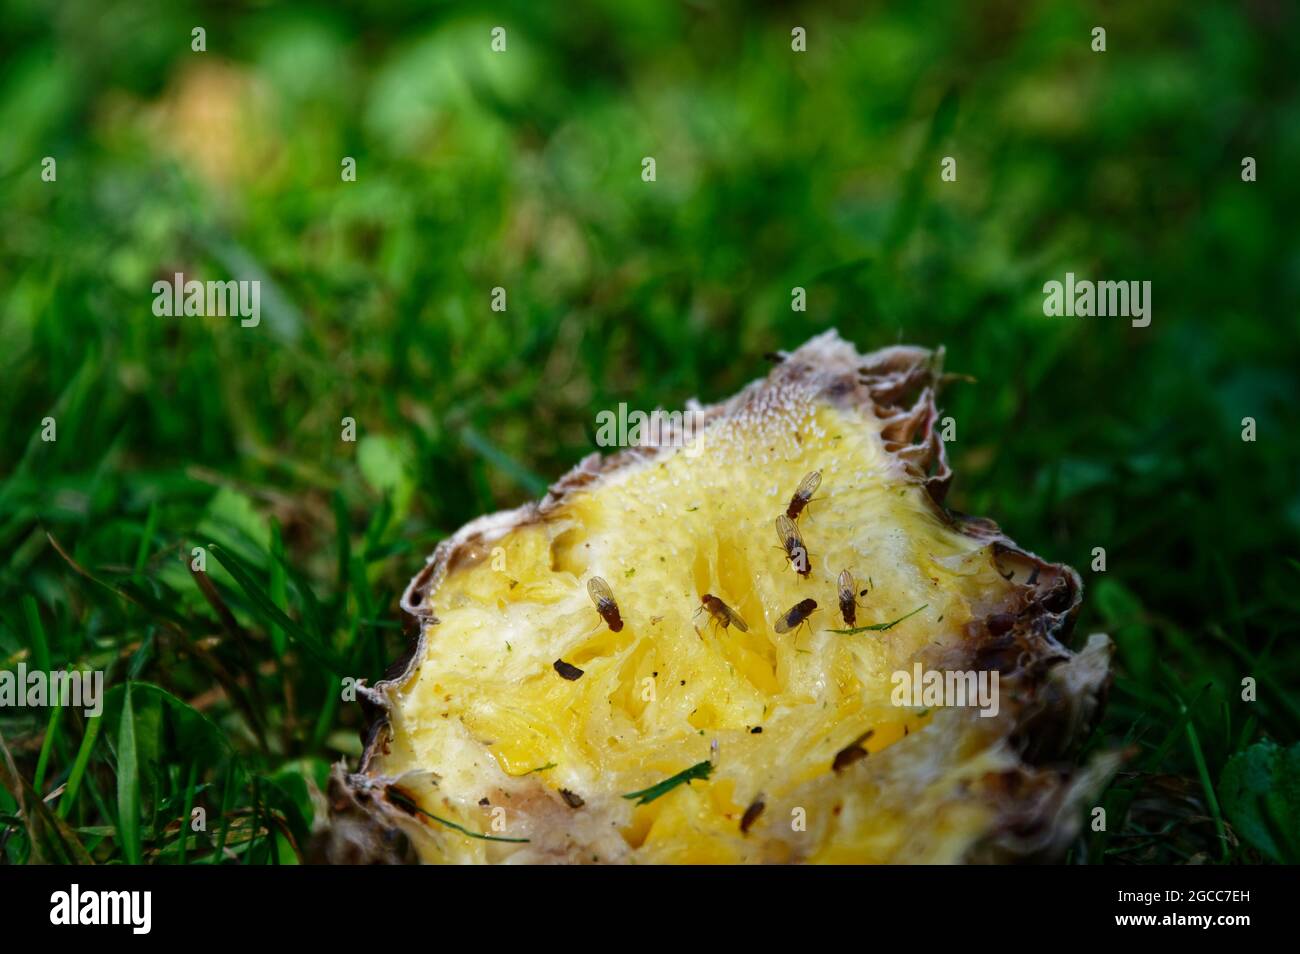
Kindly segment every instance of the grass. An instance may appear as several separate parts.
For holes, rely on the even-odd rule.
[[[0,90],[0,668],[90,667],[106,672],[105,711],[0,709],[0,858],[10,862],[295,863],[304,859],[329,764],[358,755],[364,719],[342,680],[379,678],[410,635],[395,599],[435,543],[471,516],[527,500],[591,449],[597,410],[718,399],[767,370],[762,356],[834,326],[865,350],[899,341],[946,347],[948,369],[976,380],[952,385],[954,508],[996,518],[1018,542],[1082,569],[1087,590],[1079,634],[1104,629],[1118,641],[1118,677],[1092,749],[1127,746],[1132,756],[1103,799],[1108,829],[1081,835],[1069,858],[1084,863],[1296,861],[1300,565],[1299,431],[1300,285],[1296,13],[1282,5],[920,3],[867,9],[732,2],[445,5],[58,4],[6,1]],[[200,279],[260,278],[262,323],[153,316],[151,283],[179,271]],[[1043,317],[1041,285],[1064,276],[1152,281],[1153,323]],[[489,51],[490,27],[508,26],[508,52]],[[807,27],[808,52],[790,52],[791,25]],[[1107,52],[1088,49],[1095,24],[1108,27]],[[941,157],[957,158],[957,182],[939,180]],[[1241,181],[1241,157],[1257,159],[1258,181]],[[190,51],[194,25],[206,27],[207,52]],[[57,181],[41,181],[42,157],[57,159]],[[641,181],[642,157],[656,157],[656,182]],[[342,157],[356,158],[356,182],[340,180]],[[807,311],[790,310],[795,285],[807,291]],[[506,312],[490,310],[493,288],[507,290]],[[1242,441],[1242,418],[1256,419],[1257,440]]]

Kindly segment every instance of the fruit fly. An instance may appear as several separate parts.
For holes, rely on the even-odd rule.
[[[623,624],[617,603],[607,582],[599,576],[593,576],[588,581],[587,587],[589,595],[595,605],[598,612],[612,632],[618,632],[623,628]]]
[[[785,633],[805,622],[812,612],[816,610],[818,605],[814,599],[806,598],[793,606],[774,626],[774,630],[778,633]]]
[[[748,632],[748,627],[739,614],[718,597],[707,593],[702,596],[702,610],[707,610],[711,617],[725,629],[731,625],[735,625],[740,632]]]
[[[790,501],[785,515],[792,521],[797,519],[809,502],[820,485],[822,476],[820,471],[813,471],[803,477]]]
[[[810,561],[801,535],[793,520],[787,514],[781,514],[776,519],[776,527],[777,533],[787,557],[801,576],[808,576],[810,571]]]
[[[856,592],[856,582],[850,570],[845,568],[838,577],[838,596],[839,606],[845,622],[850,628],[856,624],[857,595],[865,595],[867,589],[862,590],[861,594]]]

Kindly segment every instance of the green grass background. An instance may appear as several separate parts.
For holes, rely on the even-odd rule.
[[[526,501],[591,449],[596,411],[718,399],[767,370],[762,355],[834,326],[865,350],[897,342],[946,347],[948,369],[974,377],[944,395],[956,423],[954,508],[995,518],[1020,544],[1082,569],[1087,593],[1078,633],[1105,630],[1118,640],[1118,679],[1092,748],[1127,746],[1133,755],[1104,798],[1108,830],[1081,836],[1072,862],[1300,860],[1299,491],[1300,328],[1299,17],[1290,3],[777,2],[227,3],[1,0],[0,68],[0,665],[106,669],[110,693],[104,716],[88,722],[79,711],[0,709],[0,860],[291,863],[303,860],[327,765],[358,754],[362,712],[339,699],[342,675],[377,679],[407,641],[395,596],[437,541],[473,515]],[[1042,284],[1071,270],[1083,278],[1152,281],[1153,323],[1043,317]],[[263,322],[153,316],[151,284],[179,270],[196,279],[260,278]],[[186,566],[190,547],[212,543],[206,594]],[[207,810],[206,832],[181,825],[196,805]],[[508,52],[492,54],[489,30],[506,26]],[[944,155],[958,158],[957,182],[939,181]],[[791,312],[791,287],[807,288],[807,312]],[[790,51],[794,25],[807,28],[808,52]],[[340,181],[341,157],[357,159],[357,182]],[[1241,181],[1241,157],[1257,159],[1258,182]],[[507,289],[508,311],[489,310],[492,287]],[[641,181],[641,157],[656,157],[657,182]],[[1092,27],[1107,28],[1107,52],[1090,50]],[[57,158],[57,182],[40,180],[42,157]],[[341,418],[355,418],[359,441],[341,442]],[[1089,572],[1095,546],[1107,550],[1107,573]],[[1241,701],[1242,677],[1257,679],[1258,701]],[[190,51],[192,27],[205,27],[207,52]],[[1242,418],[1257,420],[1258,440],[1242,442]],[[57,442],[40,440],[44,417],[56,419]]]

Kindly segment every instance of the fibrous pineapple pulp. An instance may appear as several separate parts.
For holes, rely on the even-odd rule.
[[[404,672],[367,692],[381,712],[359,773],[334,779],[329,856],[336,860],[417,859],[432,862],[948,862],[1052,855],[1074,836],[1086,800],[1115,766],[1107,755],[1080,769],[1068,757],[1096,718],[1108,676],[1109,640],[1095,635],[1077,656],[1062,645],[1080,600],[1078,576],[1016,548],[993,524],[947,513],[940,503],[951,477],[936,426],[937,355],[898,346],[863,356],[831,331],[787,355],[767,376],[720,405],[695,409],[703,423],[693,446],[638,447],[585,460],[537,504],[479,519],[440,545],[403,600],[423,629]],[[899,673],[978,673],[999,689],[995,705],[919,704],[910,694],[899,705]]]

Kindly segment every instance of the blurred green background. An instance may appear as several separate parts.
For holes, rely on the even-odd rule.
[[[1129,747],[1131,758],[1104,798],[1109,830],[1084,834],[1069,855],[1076,862],[1300,860],[1300,626],[1298,375],[1300,364],[1299,16],[1292,3],[776,2],[229,3],[0,0],[0,665],[102,667],[112,688],[105,712],[0,710],[0,859],[294,862],[304,859],[327,765],[360,752],[361,710],[338,698],[342,675],[377,679],[407,642],[395,597],[438,540],[475,514],[524,502],[592,449],[596,411],[719,399],[767,370],[763,355],[835,326],[864,351],[897,342],[946,347],[948,370],[972,377],[943,396],[956,422],[954,508],[995,518],[1020,544],[1081,569],[1087,590],[1078,635],[1105,629],[1119,641],[1118,678],[1093,747]],[[192,279],[260,279],[263,321],[154,317],[152,283],[180,271]],[[1042,285],[1065,275],[1153,283],[1153,320],[1044,318]],[[207,593],[187,568],[191,546],[211,544]],[[941,157],[957,158],[957,182],[940,181]],[[791,287],[807,288],[807,312],[791,311]],[[807,52],[791,52],[792,27],[807,29]],[[1255,157],[1259,181],[1242,182],[1242,157]],[[490,310],[492,287],[506,288],[508,311]],[[1257,679],[1258,701],[1241,701],[1242,677]],[[492,27],[506,27],[507,52],[491,51]],[[1093,26],[1107,28],[1107,52],[1091,50]],[[1106,548],[1107,573],[1089,572],[1096,546]],[[656,158],[657,182],[641,181],[642,157]],[[358,442],[340,440],[342,418],[355,418]],[[57,181],[41,181],[44,156],[57,159]],[[341,181],[342,157],[356,159],[356,182]],[[1242,418],[1257,420],[1258,440],[1242,442]],[[57,442],[41,441],[43,418],[56,419]],[[191,51],[193,27],[206,29],[206,52]],[[181,824],[204,805],[206,832]]]

